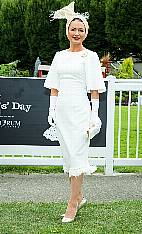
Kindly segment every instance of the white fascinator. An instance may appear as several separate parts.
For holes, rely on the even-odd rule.
[[[84,23],[86,30],[86,36],[88,33],[89,26],[87,20],[89,16],[89,14],[90,13],[86,12],[82,14],[74,12],[74,4],[75,2],[74,1],[72,2],[68,5],[62,8],[61,9],[54,12],[53,19],[65,19],[67,20],[66,27],[66,34],[68,34],[68,28],[71,22],[74,18],[78,18]]]

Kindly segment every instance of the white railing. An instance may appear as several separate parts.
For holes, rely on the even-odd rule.
[[[142,120],[142,97],[140,94],[142,90],[142,80],[140,79],[120,79],[115,81],[115,92],[117,91],[121,94],[119,95],[118,114],[118,125],[117,146],[117,157],[114,157],[113,161],[114,161],[113,165],[125,165],[142,166],[142,124],[140,127],[140,124]],[[122,110],[123,106],[122,105],[122,100],[124,90],[128,92],[128,102],[126,106],[125,107],[127,110],[127,125],[124,127],[127,127],[127,131],[126,140],[124,144],[126,149],[126,155],[123,155],[125,154],[121,152],[122,139],[121,141],[122,129],[122,122],[123,124],[122,117]],[[133,103],[132,97],[132,93],[136,91],[137,97],[137,102]],[[133,123],[131,119],[132,111],[136,111],[136,115],[133,121]],[[133,143],[131,146],[130,138],[132,134],[133,139]],[[133,154],[134,155],[130,155],[130,149],[132,150]],[[131,130],[133,127],[133,132]],[[131,105],[135,104],[136,106]],[[132,133],[136,132],[136,134]]]
[[[141,104],[142,100],[140,94],[142,90],[142,80],[128,80],[124,79],[118,80],[114,77],[110,76],[105,79],[108,83],[107,102],[107,118],[106,141],[106,147],[90,147],[89,156],[90,163],[93,165],[104,166],[106,175],[113,175],[113,166],[124,165],[132,165],[136,166],[141,165],[142,167],[142,128],[142,124],[140,127],[141,109],[142,109]],[[12,146],[0,146],[0,165],[63,165],[63,160],[62,155],[59,146],[30,146],[20,145],[16,146],[10,145]],[[130,143],[131,121],[131,102],[132,104],[131,98],[133,90],[138,93],[137,107],[136,130],[136,138],[135,155],[132,157],[130,157]],[[128,105],[124,107],[128,109],[127,118],[128,123],[127,127],[126,144],[126,155],[122,155],[121,149],[122,141],[121,143],[122,127],[122,115],[123,111],[122,101],[123,91],[129,91]],[[115,95],[116,91],[120,93],[119,97],[118,112],[118,132],[116,139],[117,137],[117,155],[115,155],[114,148],[114,122],[115,114],[117,107],[115,104]],[[6,155],[14,155],[11,157]],[[23,155],[19,157],[15,155]]]

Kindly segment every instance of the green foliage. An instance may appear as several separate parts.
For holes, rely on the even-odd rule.
[[[134,77],[133,70],[133,61],[131,57],[124,59],[122,63],[119,67],[118,70],[114,71],[113,74],[113,75],[117,77],[115,78],[122,79],[130,79]],[[127,105],[128,101],[128,92],[126,91],[125,90],[122,94],[122,104]],[[136,102],[137,100],[137,93],[133,92],[132,95],[132,102]],[[117,105],[119,102],[119,92],[117,93],[116,91],[116,94],[115,101]]]
[[[1,64],[0,67],[0,76],[9,77],[28,77],[29,75],[29,71],[27,70],[24,71],[20,70],[17,69],[18,60],[11,63],[7,64]]]
[[[123,91],[122,94],[122,105],[128,105],[129,95],[128,91]],[[135,106],[138,101],[138,93],[133,91],[131,94],[131,103],[133,103],[133,106],[134,104]],[[119,104],[119,100],[120,92],[116,92],[115,95],[115,104],[118,105]]]
[[[142,53],[142,45],[141,41],[142,29],[141,19],[142,11],[142,6],[141,1],[137,0],[136,1],[130,0],[108,0],[106,6],[106,23],[105,21],[107,37],[109,42],[113,47],[116,50],[115,53],[123,56],[131,52],[136,53]]]
[[[110,51],[109,47],[109,43],[107,41],[105,30],[105,17],[106,19],[105,10],[105,0],[92,0],[90,1],[89,12],[89,16],[90,14],[89,20],[89,24],[90,28],[88,36],[86,41],[87,47],[98,52],[101,57],[105,52],[106,52]]]
[[[16,77],[29,77],[30,75],[28,70],[16,70]]]
[[[0,40],[1,55],[0,62],[3,63],[7,63],[11,61],[18,60],[16,59],[21,60],[22,63],[26,63],[28,58],[28,45],[25,37],[24,26],[25,8],[26,10],[27,2],[29,0],[4,0],[1,5],[0,16],[1,37]]]
[[[16,75],[16,70],[15,72],[16,68],[16,65],[17,67],[16,63],[11,63],[13,64],[1,64],[0,67],[0,76],[13,77]]]
[[[138,74],[138,78],[142,78],[142,72],[139,72]],[[141,70],[142,70],[142,69],[141,68]]]
[[[26,38],[27,38],[30,51],[30,55],[32,63],[37,59],[35,58],[40,57],[41,61],[43,59],[50,63],[53,58],[53,56],[57,50],[59,50],[58,32],[59,30],[59,22],[58,20],[50,21],[51,10],[53,11],[58,9],[59,5],[58,1],[54,0],[50,1],[44,0],[29,0],[28,5],[26,12],[25,25],[25,30]]]
[[[60,22],[59,20],[59,44],[60,50],[62,50],[69,47],[69,42],[66,35],[66,21],[61,20]]]
[[[69,47],[69,42],[66,35],[66,19],[61,19],[63,20],[59,20],[59,46],[60,50],[61,50],[65,49]],[[61,8],[69,4],[70,2],[70,0],[59,0],[60,4],[60,7],[58,8]]]
[[[5,1],[0,0],[0,26],[1,30],[0,45],[1,50],[0,57],[0,63],[8,63],[17,59],[21,61],[21,67],[25,66],[29,68],[29,64],[32,68],[38,55],[41,60],[45,60],[50,64],[56,51],[69,47],[69,43],[66,35],[65,28],[66,20],[58,20],[50,21],[51,17],[50,16],[51,12],[65,6],[71,2],[70,0],[3,0]],[[136,1],[130,0],[84,0],[75,0],[75,12],[83,13],[88,11],[90,16],[89,19],[89,33],[84,43],[87,48],[97,51],[100,57],[109,50],[113,58],[116,54],[119,59],[123,57],[128,57],[130,52],[142,55],[142,45],[141,41],[142,29],[141,18],[142,12],[141,1],[137,0]]]
[[[59,46],[60,50],[64,49],[69,47],[69,42],[66,35],[66,19],[61,19],[63,20],[59,20]],[[67,5],[72,1],[69,0],[59,0],[60,4],[60,8],[61,8]],[[76,6],[76,3],[75,4]]]
[[[117,71],[116,71],[114,75],[117,77],[115,78],[129,79],[134,77],[133,70],[133,61],[131,57],[124,59],[122,63],[119,67]]]

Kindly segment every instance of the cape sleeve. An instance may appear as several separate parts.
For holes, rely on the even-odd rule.
[[[58,52],[56,52],[56,53],[51,64],[50,68],[45,81],[44,83],[44,87],[49,89],[53,88],[59,90],[59,79],[57,71],[57,66],[58,56]]]
[[[92,52],[92,50],[88,55],[86,61],[86,69],[85,67],[86,73],[86,79],[87,91],[89,94],[91,90],[98,90],[99,93],[102,93],[106,91],[106,89],[103,76],[102,77],[101,65],[99,59],[99,58],[96,52]]]

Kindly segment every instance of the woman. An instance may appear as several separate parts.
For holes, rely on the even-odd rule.
[[[84,48],[83,43],[88,33],[88,22],[84,16],[74,12],[74,2],[54,13],[54,18],[67,18],[66,31],[67,37],[70,43],[69,49],[57,52],[52,62],[51,67],[44,85],[44,87],[51,89],[49,114],[48,121],[51,126],[54,120],[58,133],[58,137],[63,155],[64,162],[63,166],[64,172],[69,173],[71,190],[71,194],[66,211],[62,220],[63,223],[73,221],[79,208],[81,208],[86,203],[86,199],[83,196],[82,188],[83,184],[83,178],[84,174],[90,174],[96,170],[96,167],[90,167],[88,160],[88,155],[90,139],[87,133],[89,129],[92,125],[96,125],[101,122],[98,116],[99,102],[99,93],[105,92],[105,87],[102,75],[99,59],[96,53]],[[92,111],[88,99],[87,92],[91,92]]]

